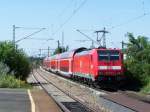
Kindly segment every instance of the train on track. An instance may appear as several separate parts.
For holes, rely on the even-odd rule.
[[[87,49],[82,47],[71,51],[62,53],[52,56],[44,58],[43,63],[43,68],[47,70],[52,72],[57,73],[64,76],[68,78],[77,79],[75,80],[85,81],[90,83],[94,83],[94,82],[98,83],[109,82],[119,82],[123,80],[124,80],[125,76],[124,75],[123,58],[123,54],[120,49],[116,49],[100,48]]]

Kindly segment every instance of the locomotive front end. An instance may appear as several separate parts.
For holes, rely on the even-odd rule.
[[[116,49],[99,49],[101,50],[97,50],[98,60],[98,81],[103,81],[107,82],[108,80],[108,82],[113,81],[120,81],[124,79],[124,73],[123,75],[124,70],[123,65],[123,55],[121,51],[122,50]]]

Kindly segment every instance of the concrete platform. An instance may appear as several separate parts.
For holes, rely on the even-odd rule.
[[[51,97],[46,93],[45,92],[41,86],[40,86],[39,82],[35,79],[33,75],[32,74],[30,75],[29,76],[27,80],[28,82],[29,83],[33,85],[33,89],[31,91],[31,95],[33,99],[35,106],[35,112],[62,112],[61,108],[59,107],[52,97]],[[46,83],[45,84],[46,86]]]
[[[35,112],[62,112],[60,108],[52,98],[45,93],[45,91],[37,89],[33,89],[32,91],[31,89],[31,94],[35,104]]]
[[[0,112],[31,112],[31,105],[28,93],[26,89],[5,89],[1,88],[3,89],[0,88]]]

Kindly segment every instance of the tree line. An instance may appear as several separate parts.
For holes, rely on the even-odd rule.
[[[140,36],[140,35],[136,37],[132,34],[134,33],[127,33],[126,37],[127,36],[129,40],[128,44],[127,42],[127,46],[124,50],[125,55],[126,53],[126,58],[124,62],[126,68],[126,72],[125,76],[126,75],[128,80],[132,81],[136,84],[141,85],[139,86],[144,86],[148,84],[149,82],[150,84],[150,40],[149,42],[148,37],[144,36]]]

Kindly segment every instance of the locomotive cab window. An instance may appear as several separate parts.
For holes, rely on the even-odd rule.
[[[119,60],[119,52],[117,51],[110,51],[110,60]]]
[[[103,51],[98,51],[98,59],[102,61],[108,61],[119,60],[119,51],[115,51],[111,50],[113,51],[109,50],[105,50],[107,51],[101,50]]]
[[[99,60],[109,60],[109,57],[108,52],[104,51],[98,51],[98,54]]]

